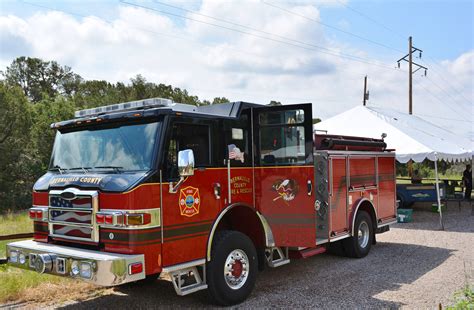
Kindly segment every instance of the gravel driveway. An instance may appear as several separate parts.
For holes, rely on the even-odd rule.
[[[247,301],[239,306],[243,308],[268,307],[303,308],[435,308],[440,303],[444,306],[451,304],[454,292],[460,290],[469,280],[473,285],[474,273],[474,216],[466,204],[461,211],[453,205],[444,215],[445,221],[445,231],[440,231],[438,214],[416,209],[414,213],[414,223],[395,224],[389,232],[377,236],[377,244],[365,259],[351,259],[329,254],[323,254],[303,260],[293,260],[290,264],[274,269],[267,269],[259,274],[256,286],[253,293]],[[48,304],[49,307],[61,307],[73,309],[108,308],[145,308],[166,306],[171,307],[209,307],[206,298],[206,292],[202,291],[185,297],[177,297],[170,282],[162,280],[150,285],[120,287],[107,290],[103,294],[81,302],[72,301],[61,305]]]

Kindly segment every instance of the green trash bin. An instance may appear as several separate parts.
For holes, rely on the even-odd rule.
[[[413,210],[411,209],[398,209],[397,212],[397,222],[400,223],[405,223],[412,222],[412,218]]]

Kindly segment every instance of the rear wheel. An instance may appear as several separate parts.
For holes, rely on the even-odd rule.
[[[374,235],[372,221],[370,216],[367,212],[363,211],[359,211],[355,220],[354,233],[352,237],[343,240],[343,245],[345,254],[350,257],[359,258],[365,257],[369,252],[374,239]]]
[[[221,231],[217,232],[212,247],[211,260],[207,265],[207,270],[206,275],[208,286],[208,292],[212,301],[219,305],[232,305],[240,303],[246,299],[252,291],[255,284],[258,267],[257,256],[256,250],[251,240],[245,235],[236,231]]]

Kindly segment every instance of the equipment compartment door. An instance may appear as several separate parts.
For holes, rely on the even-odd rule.
[[[325,152],[317,152],[314,157],[315,167],[314,171],[315,195],[315,201],[314,205],[316,229],[316,244],[320,244],[328,242],[329,232],[329,219],[330,215],[329,204],[329,163],[328,154]]]
[[[347,233],[348,228],[347,201],[347,164],[346,157],[343,156],[339,157],[333,156],[330,161],[330,175],[331,173],[330,182],[330,216],[330,237],[333,238],[339,235]]]
[[[309,104],[274,107],[253,108],[254,143],[257,147],[254,158],[255,166],[255,204],[270,225],[277,246],[311,247],[315,245],[314,212],[314,172],[312,148],[312,112]]]

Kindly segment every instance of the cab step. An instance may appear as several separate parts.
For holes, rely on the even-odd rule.
[[[288,248],[285,248],[285,252],[279,247],[272,247],[266,249],[265,253],[267,261],[269,267],[274,268],[287,264],[291,261],[288,258]]]
[[[198,260],[190,262],[163,268],[163,272],[168,273],[170,277],[174,287],[177,295],[182,296],[190,294],[200,290],[203,290],[208,288],[205,277],[205,259]],[[203,276],[202,278],[198,268],[202,268],[201,269]]]

